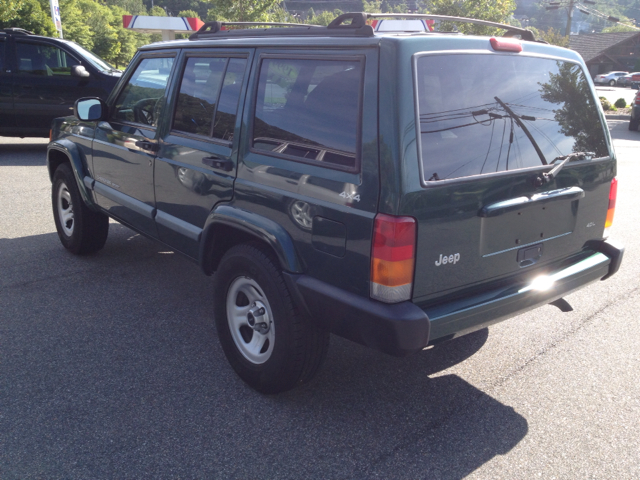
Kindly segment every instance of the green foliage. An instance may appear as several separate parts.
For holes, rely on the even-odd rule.
[[[630,26],[619,24],[615,24],[615,25],[608,27],[604,28],[601,33],[629,32],[633,32],[638,31],[637,28],[634,28]]]
[[[149,15],[152,16],[167,16],[167,14],[165,10],[161,7],[157,5],[156,5],[149,10]]]
[[[614,106],[618,108],[626,108],[627,106],[626,100],[623,98],[619,98],[619,99],[615,101]]]
[[[337,17],[343,13],[341,10],[337,9],[333,11],[321,11],[317,13],[310,9],[306,18],[305,23],[316,25],[322,25],[326,26]]]
[[[271,20],[269,13],[279,2],[279,0],[213,0],[214,7],[208,11],[208,19],[213,20],[245,21],[250,22],[262,22]]]
[[[179,17],[198,18],[199,18],[199,15],[196,11],[192,10],[182,10],[184,11],[180,11],[177,15]]]
[[[534,27],[528,27],[534,34],[536,38],[547,42],[550,44],[568,48],[569,44],[569,37],[564,36],[560,31],[553,28],[549,28],[548,30],[540,30]]]
[[[16,2],[14,6],[12,1],[0,0],[0,28],[13,27],[23,28],[40,35],[51,36],[57,36],[57,31],[51,19],[50,11],[42,6],[38,0],[25,0]]]
[[[432,0],[428,11],[433,14],[466,17],[503,23],[508,23],[516,7],[515,0]],[[461,24],[463,23],[450,24],[443,22],[440,27],[441,32],[447,30],[451,31],[455,29],[463,33],[481,35],[490,35],[499,34],[502,30],[489,27],[471,24]]]
[[[0,22],[4,27],[5,22],[7,24],[11,22],[18,17],[18,13],[24,6],[26,2],[25,0],[0,0]]]
[[[604,97],[599,97],[600,102],[603,109],[605,111],[614,110],[612,109],[616,107],[611,106],[613,105]]]

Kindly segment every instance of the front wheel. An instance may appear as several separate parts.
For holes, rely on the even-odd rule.
[[[280,393],[312,379],[319,370],[326,356],[329,340],[329,333],[315,325],[298,310],[287,287],[282,274],[267,250],[258,245],[244,244],[232,248],[224,255],[214,277],[214,315],[219,338],[226,357],[237,374],[250,386],[260,392],[269,394]]]
[[[53,177],[52,196],[53,215],[58,235],[63,246],[73,253],[78,254],[92,253],[102,249],[108,236],[109,220],[107,216],[101,213],[93,211],[86,206],[79,192],[74,175],[69,164],[63,163],[56,170]]]
[[[615,80],[610,80],[609,83],[610,86],[615,86],[616,82]]]

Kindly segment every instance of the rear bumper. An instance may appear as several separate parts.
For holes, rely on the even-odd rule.
[[[544,283],[549,288],[541,289],[539,284],[513,284],[423,309],[410,301],[389,305],[351,293],[305,275],[288,275],[288,283],[313,319],[331,332],[356,342],[396,356],[404,356],[421,349],[429,344],[453,338],[482,328],[543,305],[550,303],[595,281],[608,278],[619,269],[624,249],[610,242],[602,241],[588,246],[592,254],[582,260],[547,274]]]

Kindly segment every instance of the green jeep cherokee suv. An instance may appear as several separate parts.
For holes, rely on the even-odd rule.
[[[54,218],[62,245],[75,254],[99,251],[107,239],[109,217],[186,255],[214,277],[214,317],[223,351],[240,378],[262,393],[281,392],[314,377],[326,355],[330,332],[399,357],[552,302],[564,311],[571,308],[562,296],[616,273],[624,251],[606,239],[613,217],[616,194],[616,160],[604,118],[583,60],[574,52],[536,41],[530,31],[471,19],[452,19],[506,29],[506,35],[488,38],[443,32],[374,32],[368,22],[379,14],[351,13],[340,16],[327,27],[295,26],[236,28],[212,21],[187,40],[153,44],[141,48],[108,99],[86,98],[76,102],[75,116],[55,120],[48,155]]]

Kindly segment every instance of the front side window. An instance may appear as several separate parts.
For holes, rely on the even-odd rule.
[[[80,64],[75,58],[59,48],[52,45],[21,42],[17,41],[16,46],[18,65],[18,73],[30,75],[49,76],[71,76],[71,66]]]
[[[157,126],[161,108],[164,102],[165,92],[174,59],[173,57],[161,58],[154,57],[144,59],[140,62],[116,101],[112,114],[113,118],[120,121],[145,124],[153,127]]]
[[[590,87],[581,67],[574,63],[551,59],[508,55],[452,54],[446,55],[428,55],[417,58],[416,69],[421,154],[425,181],[435,181],[535,167],[556,162],[558,158],[576,152],[590,152],[595,157],[607,157],[609,153],[604,131]]]
[[[360,95],[362,71],[362,61],[356,60],[293,59],[267,58],[262,60],[254,121],[252,145],[254,149],[284,155],[308,162],[319,162],[324,165],[350,170],[357,169],[356,159],[360,110]]]

